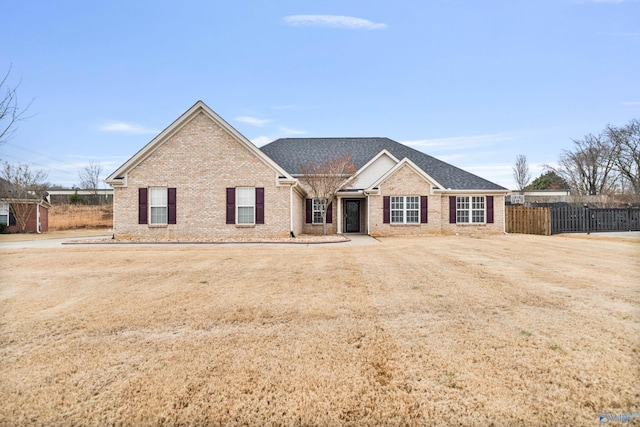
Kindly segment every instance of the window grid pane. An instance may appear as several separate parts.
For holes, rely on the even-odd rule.
[[[237,202],[238,206],[255,206],[255,188],[237,188]]]
[[[0,203],[0,224],[3,224],[8,225],[9,221],[9,204],[7,203]]]
[[[477,197],[475,196],[471,199],[473,199],[472,204],[472,209],[484,209],[484,197]]]
[[[406,197],[406,201],[407,209],[410,210],[415,210],[419,209],[419,198],[416,196],[408,196]]]
[[[153,224],[166,224],[167,222],[167,208],[165,207],[151,207],[151,219],[150,223]]]
[[[392,196],[390,201],[391,203],[391,223],[404,223],[404,197],[400,196]]]
[[[475,223],[484,223],[484,211],[482,210],[473,210],[472,213],[472,222]]]
[[[415,196],[406,196],[406,223],[419,223],[419,197]]]
[[[167,224],[167,188],[150,188],[149,191],[150,222],[150,224]]]
[[[150,206],[167,206],[167,188],[150,188]]]
[[[419,221],[419,212],[416,210],[407,210],[406,215],[406,222],[409,223],[418,223]]]
[[[322,224],[322,216],[324,209],[324,201],[319,199],[313,199],[313,224]]]
[[[456,212],[457,219],[455,220],[459,223],[469,223],[469,196],[458,196],[456,202],[457,211]]]
[[[238,207],[238,224],[253,224],[254,222],[254,208],[252,207]]]
[[[255,224],[255,188],[251,187],[236,187],[237,224]]]
[[[484,223],[485,221],[484,215],[485,209],[484,211],[485,205],[485,198],[482,196],[474,196],[472,199],[472,223]]]

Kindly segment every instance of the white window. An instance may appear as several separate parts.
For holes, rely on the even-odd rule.
[[[0,201],[0,224],[3,224],[8,225],[9,223],[9,204],[7,203],[1,203]]]
[[[322,216],[325,208],[325,201],[321,199],[313,199],[313,224],[322,224],[323,222]]]
[[[255,224],[255,188],[251,187],[238,187],[236,190],[236,196],[237,224]]]
[[[150,224],[167,224],[168,201],[167,200],[167,188],[150,188]]]
[[[415,224],[419,223],[420,217],[420,200],[419,196],[392,196],[390,200],[391,216],[391,224]]]
[[[457,223],[485,223],[485,196],[458,196],[456,200],[456,219]]]

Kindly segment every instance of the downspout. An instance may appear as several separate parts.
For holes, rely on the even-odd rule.
[[[502,208],[502,218],[504,234],[506,235],[507,234],[506,219],[506,214],[505,195],[503,195]],[[494,213],[495,211],[495,204],[494,206]]]
[[[370,235],[370,196],[371,195],[367,194],[367,235]]]
[[[36,206],[37,213],[36,218],[36,230],[37,234],[41,234],[41,230],[40,213],[40,206],[39,202]]]
[[[341,235],[344,234],[343,229],[343,214],[342,199],[337,196],[335,200],[337,205],[337,211],[336,209],[337,214],[336,223],[337,221],[337,226],[336,233]]]
[[[290,186],[290,237],[296,238],[293,230],[294,226],[294,222],[293,201],[293,188],[295,184],[291,185]]]

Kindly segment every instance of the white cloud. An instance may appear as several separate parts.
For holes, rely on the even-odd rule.
[[[302,135],[306,134],[306,131],[299,130],[291,128],[285,127],[279,127],[280,131],[287,135]]]
[[[261,127],[271,122],[273,120],[265,119],[261,119],[253,117],[247,116],[240,116],[235,118],[237,121],[255,126]]]
[[[290,15],[282,19],[287,24],[295,26],[307,26],[324,27],[350,29],[365,30],[372,30],[383,29],[387,27],[387,25],[383,23],[375,23],[365,19],[347,16],[329,15]]]
[[[260,136],[253,139],[251,139],[251,142],[257,146],[260,147],[269,143],[272,142],[272,138],[271,138],[267,136]]]
[[[147,128],[138,124],[130,122],[108,122],[99,127],[99,130],[105,132],[114,132],[123,133],[131,135],[154,134],[160,133],[157,129]]]
[[[468,136],[450,137],[444,138],[426,139],[401,142],[404,144],[416,148],[425,148],[454,150],[475,147],[491,146],[499,142],[515,139],[518,136],[501,133],[496,134],[492,134]]]

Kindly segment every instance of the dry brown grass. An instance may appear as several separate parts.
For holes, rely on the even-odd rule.
[[[64,230],[84,228],[112,228],[113,224],[113,209],[112,205],[82,205],[61,204],[57,205],[53,205],[49,210],[48,220],[49,230]]]
[[[141,246],[121,245],[66,247],[56,250],[0,250],[3,264],[0,289],[0,425],[491,425],[597,425],[599,412],[640,413],[639,360],[640,312],[638,243],[519,235],[479,238],[451,236],[385,239],[375,246],[206,246]]]

